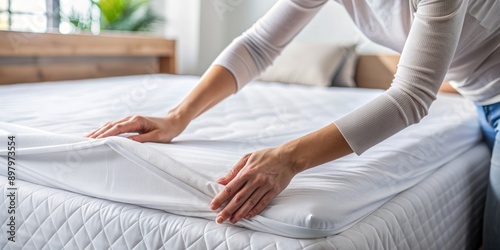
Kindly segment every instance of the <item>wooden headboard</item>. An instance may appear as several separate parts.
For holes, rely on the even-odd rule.
[[[399,55],[359,55],[356,69],[355,78],[356,83],[358,87],[365,88],[369,88],[388,89],[391,84],[397,69],[397,65],[399,61],[400,57]]]
[[[392,55],[386,54],[384,55],[360,55],[358,59],[355,77],[357,87],[366,88],[388,89],[390,87],[397,69],[398,64],[400,59],[400,55]],[[447,82],[443,82],[438,92],[442,92],[458,94],[458,92]]]
[[[0,31],[0,84],[4,84],[66,80],[142,74],[163,73],[176,74],[175,41],[159,37],[115,34],[107,34],[95,35],[85,34],[67,35],[51,33],[35,33],[4,31]]]
[[[139,35],[115,34],[111,33],[97,35],[85,34],[77,34],[67,35],[55,33],[37,33],[6,31],[0,31],[0,84],[70,80],[116,76],[162,73],[176,74],[176,54],[175,41],[159,37]],[[391,84],[399,59],[399,55],[359,55],[355,77],[358,87],[387,89]]]

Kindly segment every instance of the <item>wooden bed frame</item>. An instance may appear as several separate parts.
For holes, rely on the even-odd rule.
[[[102,34],[97,36],[89,34],[66,35],[51,33],[36,33],[5,31],[0,31],[0,84],[5,84],[79,79],[142,74],[163,73],[176,74],[175,41],[159,37],[139,35],[111,34]]]
[[[397,55],[360,55],[358,59],[355,78],[358,87],[363,88],[367,88],[388,89],[392,82],[397,69],[397,65],[401,56]],[[459,94],[450,84],[449,82],[443,82],[438,92],[446,93]]]
[[[68,35],[52,33],[36,33],[5,31],[0,31],[0,84],[6,84],[80,79],[143,74],[165,73],[176,74],[176,56],[175,41],[160,37],[106,33],[98,35],[84,34]],[[359,55],[355,79],[359,87],[388,89],[393,78],[399,59],[399,55]]]
[[[357,65],[356,67],[355,80],[357,87],[366,88],[371,88],[388,89],[391,84],[397,69],[397,65],[399,61],[400,57],[399,55],[359,55]]]

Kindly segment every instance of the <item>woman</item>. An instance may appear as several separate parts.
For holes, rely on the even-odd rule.
[[[426,114],[444,79],[455,81],[454,87],[463,95],[477,104],[487,141],[493,151],[491,172],[485,223],[485,249],[500,249],[500,243],[497,239],[500,234],[500,136],[495,139],[500,111],[500,9],[500,0],[335,0],[344,6],[358,27],[372,40],[400,52],[401,59],[391,88],[376,99],[319,130],[275,148],[264,149],[245,155],[226,176],[217,181],[226,187],[211,201],[210,208],[215,210],[227,203],[217,216],[217,224],[229,219],[232,224],[244,218],[251,218],[263,210],[275,196],[283,190],[297,173],[354,152],[359,155],[374,145],[412,124],[419,122]],[[140,141],[169,142],[183,131],[190,121],[242,87],[266,69],[292,39],[317,13],[328,0],[281,0],[251,28],[227,47],[203,76],[197,86],[173,109],[164,117],[129,117],[106,124],[87,136],[93,138],[101,138],[127,132],[140,132],[129,139]]]

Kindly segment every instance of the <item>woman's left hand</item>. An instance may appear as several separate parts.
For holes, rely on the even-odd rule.
[[[283,191],[297,173],[352,153],[352,150],[336,126],[332,123],[316,131],[275,148],[264,149],[245,155],[226,176],[217,181],[226,187],[211,201],[210,208],[215,211],[224,204],[228,203],[219,213],[216,219],[216,223],[222,223],[229,218],[233,224],[244,218],[249,219],[261,212],[279,193]]]
[[[246,155],[237,163],[227,175],[216,182],[226,186],[211,202],[210,209],[216,210],[227,202],[227,204],[219,213],[216,219],[216,223],[222,223],[228,219],[234,224],[243,218],[249,219],[261,212],[271,201],[275,197],[286,188],[296,173],[294,163],[288,153],[281,147],[260,150]]]

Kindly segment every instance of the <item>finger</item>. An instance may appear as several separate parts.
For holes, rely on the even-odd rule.
[[[245,217],[245,218],[249,219],[257,215],[261,212],[267,207],[274,197],[278,194],[272,191],[268,191],[253,208],[249,211]]]
[[[130,119],[130,120],[118,123],[117,123],[110,128],[108,130],[97,136],[97,138],[102,138],[110,136],[115,136],[123,133],[132,132],[139,132],[143,126],[142,123],[142,119]]]
[[[131,136],[127,137],[130,139],[139,142],[143,143],[144,142],[152,142],[159,141],[159,137],[158,137],[157,133],[150,132],[148,133]]]
[[[243,156],[233,168],[229,171],[227,175],[217,180],[217,184],[218,183],[222,185],[226,185],[237,176],[237,175],[246,164],[251,154],[247,154]]]
[[[91,138],[95,138],[103,132],[100,131],[107,130],[111,125],[112,127],[112,122],[108,122],[102,126],[98,128],[89,134],[85,136]]]
[[[243,186],[243,185],[247,182],[240,179],[236,179],[230,183],[221,191],[217,194],[211,202],[210,205],[211,210],[215,210],[217,209],[223,204],[236,194]],[[224,220],[228,218],[230,216],[226,216]]]
[[[249,198],[245,201],[243,205],[241,205],[239,209],[234,213],[230,220],[230,222],[234,224],[241,220],[244,217],[248,219],[249,212],[254,208],[262,198],[270,190],[263,188],[258,188],[257,190],[253,192]]]
[[[104,125],[97,129],[86,135],[86,137],[93,138],[95,138],[113,126],[117,123],[129,120],[130,119],[130,115],[119,120],[111,122],[108,122]]]
[[[100,128],[96,129],[84,135],[84,137],[90,138],[90,137]]]
[[[228,203],[217,216],[218,220],[217,223],[221,223],[227,219],[235,217],[235,214],[241,207],[244,204],[248,201],[249,197],[259,189],[263,189],[262,187],[251,185],[247,182],[230,200]],[[230,222],[234,224],[238,221],[236,220],[231,220]],[[219,219],[223,221],[219,222]]]

